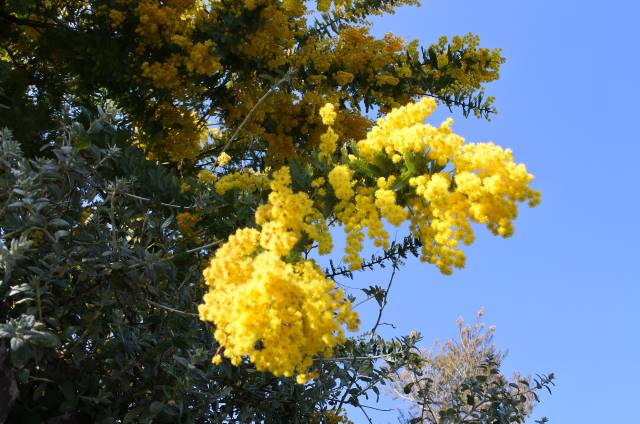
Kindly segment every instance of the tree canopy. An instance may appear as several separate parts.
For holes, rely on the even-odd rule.
[[[492,143],[468,143],[454,132],[451,118],[435,126],[424,123],[438,104],[487,120],[495,111],[492,96],[485,97],[483,85],[496,79],[503,60],[499,50],[480,47],[478,36],[443,37],[429,47],[388,34],[379,39],[371,35],[368,18],[418,3],[413,0],[363,0],[306,2],[299,0],[0,0],[0,229],[0,297],[0,380],[5,384],[7,409],[0,416],[16,422],[346,422],[345,405],[363,408],[363,399],[379,396],[381,388],[403,369],[419,369],[423,361],[415,334],[385,341],[377,332],[380,320],[364,330],[355,308],[359,302],[377,301],[382,314],[390,287],[371,286],[349,293],[337,281],[361,270],[390,265],[394,273],[411,254],[449,274],[464,265],[463,245],[474,242],[474,222],[503,237],[511,237],[519,203],[537,204],[541,195],[530,186],[533,176],[506,150]],[[409,231],[401,242],[391,241],[388,228],[407,224]],[[370,259],[361,258],[366,237],[381,251]],[[345,253],[335,252],[332,241],[343,230],[347,237]],[[317,256],[333,257],[328,270],[318,266]]]

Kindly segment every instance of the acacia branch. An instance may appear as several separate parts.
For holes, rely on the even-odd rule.
[[[274,83],[257,101],[249,111],[242,121],[224,145],[218,154],[220,154],[226,151],[230,145],[236,138],[240,132],[249,121],[253,114],[257,109],[280,85],[289,80],[293,74],[293,70],[288,70],[283,77]],[[203,153],[203,157],[212,152],[213,148]]]
[[[374,355],[358,356],[337,357],[327,358],[315,358],[314,361],[319,362],[332,362],[352,360],[352,361],[357,360],[370,360],[383,359],[389,357],[395,356],[395,353],[389,353],[387,354]]]
[[[45,22],[28,19],[24,18],[20,18],[5,11],[0,11],[0,18],[11,23],[22,26],[29,26],[35,28],[50,28],[52,25]]]
[[[187,312],[176,309],[147,299],[147,302],[152,305],[168,311],[171,312],[183,315],[188,316],[198,317],[199,315],[195,313]]]
[[[206,248],[215,246],[223,242],[221,241],[223,240],[217,240],[201,246],[186,250],[186,253],[193,253]]]
[[[382,301],[380,305],[376,322],[372,328],[370,332],[371,332],[371,338],[373,338],[377,329],[380,325],[380,323],[384,309],[386,306],[389,292],[397,270],[398,269],[395,260],[393,263],[393,270],[390,278]]]
[[[152,199],[133,194],[125,192],[124,192],[120,194],[122,194],[128,197],[143,201],[150,202],[154,202],[154,200]],[[177,205],[161,202],[156,202],[159,204],[163,206],[174,208],[183,209],[193,209],[193,207],[191,206],[187,206]]]
[[[375,332],[379,326],[384,308],[386,305],[388,292],[390,288],[396,273],[397,267],[396,261],[394,259],[393,265],[393,269],[382,304],[381,304],[376,322],[374,326],[372,327],[370,341],[374,340]],[[351,378],[349,384],[346,389],[335,410],[340,410],[344,404],[351,388],[355,383],[359,372],[355,371]],[[362,359],[379,359],[390,356],[391,354],[382,355],[374,356],[367,356]],[[352,357],[352,366],[354,360],[363,358],[361,357]]]

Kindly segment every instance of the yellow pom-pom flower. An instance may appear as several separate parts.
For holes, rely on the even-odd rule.
[[[328,126],[333,125],[337,114],[336,114],[334,105],[330,103],[327,103],[321,108],[319,112],[322,119],[323,124],[328,125]]]

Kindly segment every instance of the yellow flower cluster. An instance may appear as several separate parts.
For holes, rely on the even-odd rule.
[[[338,134],[336,134],[332,127],[335,121],[337,115],[334,108],[333,104],[327,103],[319,111],[323,124],[329,126],[326,132],[320,136],[319,152],[319,156],[324,159],[327,160],[331,158],[336,149],[336,143],[338,139]]]
[[[200,1],[194,0],[169,0],[165,2],[161,2],[150,0],[142,0],[135,11],[140,23],[136,29],[136,34],[142,39],[136,51],[141,57],[149,48],[158,48],[165,44],[177,47],[182,50],[182,54],[172,54],[166,60],[149,63],[145,61],[142,65],[142,75],[152,80],[157,87],[164,88],[173,88],[181,84],[183,75],[190,74],[203,76],[212,74],[222,69],[219,61],[214,55],[215,46],[211,40],[193,43],[192,36],[196,25],[206,14]]]
[[[144,147],[149,159],[169,159],[178,163],[186,159],[193,160],[199,151],[204,132],[203,120],[185,100],[196,93],[198,81],[219,71],[222,67],[216,54],[216,46],[211,40],[199,41],[198,28],[204,22],[215,18],[205,7],[203,0],[142,0],[124,10],[115,9],[130,1],[119,1],[108,13],[113,28],[119,28],[125,20],[137,23],[134,36],[131,67],[135,69],[136,81],[164,90],[169,96],[149,96],[148,107],[149,113],[141,118],[138,144]],[[131,13],[130,19],[126,13]]]
[[[329,172],[328,177],[329,182],[333,189],[337,199],[344,202],[348,202],[353,197],[354,193],[352,186],[355,184],[352,180],[352,172],[350,168],[345,165],[337,165]]]
[[[410,221],[412,232],[419,236],[423,243],[421,259],[434,264],[445,274],[451,273],[453,267],[464,267],[464,254],[459,247],[459,241],[469,245],[474,238],[471,222],[485,224],[494,234],[509,237],[513,232],[513,222],[517,214],[517,202],[528,201],[532,207],[539,202],[540,193],[528,187],[533,178],[522,164],[515,164],[510,150],[504,150],[492,143],[468,144],[451,130],[452,120],[448,119],[438,128],[423,123],[435,108],[435,101],[426,98],[418,102],[393,110],[370,131],[365,139],[357,143],[358,159],[374,164],[376,155],[383,154],[398,166],[388,175],[378,179],[375,193],[361,181],[353,182],[344,165],[338,165],[329,175],[329,180],[339,201],[334,214],[345,227],[348,243],[346,261],[353,268],[358,268],[361,261],[358,252],[362,244],[362,229],[367,226],[369,236],[378,246],[387,247],[388,236],[381,223],[383,216],[390,223],[397,226],[406,220]],[[404,193],[399,200],[394,187],[404,159],[409,156],[426,165],[407,181],[414,192]],[[348,200],[355,191],[355,204]]]
[[[464,255],[458,243],[471,243],[474,237],[471,222],[485,224],[495,235],[511,236],[518,203],[528,201],[532,207],[539,201],[539,193],[528,187],[533,178],[522,164],[516,164],[510,151],[490,143],[468,144],[451,130],[452,120],[447,120],[437,128],[423,123],[436,107],[432,100],[424,100],[395,109],[377,124],[357,145],[347,164],[336,164],[324,175],[313,175],[310,186],[314,193],[294,192],[289,167],[281,167],[272,173],[268,202],[258,207],[255,215],[256,229],[240,229],[216,252],[204,274],[209,290],[199,310],[201,319],[215,322],[215,336],[222,346],[222,354],[238,365],[246,356],[260,369],[284,376],[297,375],[301,384],[314,375],[308,372],[314,355],[330,353],[333,346],[344,339],[343,325],[354,331],[359,320],[344,296],[312,260],[302,260],[302,251],[317,241],[321,255],[329,253],[333,246],[326,222],[335,217],[347,233],[346,262],[351,269],[358,269],[362,263],[360,256],[365,234],[379,247],[388,248],[389,236],[383,225],[383,219],[396,226],[408,221],[412,232],[423,242],[421,259],[435,264],[445,275],[464,265]],[[225,175],[215,185],[220,194],[236,187],[250,191],[265,187],[266,175],[247,172]],[[327,105],[319,111],[324,125],[332,125],[337,115],[332,105]],[[370,173],[363,173],[362,166],[370,166],[383,174],[372,180]],[[321,212],[321,205],[332,196],[333,210]],[[223,358],[218,354],[212,359],[216,364]],[[326,182],[331,189],[327,194]]]
[[[201,219],[199,215],[188,212],[181,212],[177,214],[176,219],[178,228],[186,239],[191,239],[196,237],[197,233],[197,225]]]
[[[222,152],[218,157],[217,160],[217,164],[220,166],[224,166],[228,164],[230,162],[231,158],[226,152]]]
[[[337,114],[336,114],[334,105],[330,103],[327,103],[319,111],[323,124],[330,126],[334,124],[335,120]]]
[[[479,48],[480,41],[478,35],[468,34],[463,36],[453,36],[450,42],[446,37],[440,37],[438,43],[430,46],[430,50],[434,52],[437,58],[437,67],[434,71],[434,77],[441,77],[450,78],[457,81],[458,85],[478,88],[483,81],[492,81],[498,79],[498,70],[500,66],[504,61],[501,55],[500,49],[491,50],[486,48]],[[456,66],[450,66],[451,58],[457,56],[460,64]]]
[[[266,0],[253,0],[226,4],[214,3],[214,9],[225,9],[217,12],[221,16],[231,8],[239,17],[246,13],[246,9],[255,9],[255,30],[237,36],[243,41],[232,47],[234,54],[253,66],[277,69],[308,69],[309,73],[304,82],[292,79],[293,90],[289,92],[281,90],[274,93],[253,113],[251,121],[244,126],[245,132],[265,142],[269,164],[278,166],[285,163],[287,159],[298,159],[317,146],[322,158],[330,158],[337,147],[338,138],[358,140],[364,137],[371,122],[366,114],[356,108],[339,112],[331,124],[323,123],[315,112],[327,102],[355,105],[362,103],[364,96],[375,101],[385,111],[401,102],[409,101],[415,89],[395,90],[391,84],[397,84],[401,75],[405,84],[413,72],[406,62],[408,45],[402,38],[389,35],[380,40],[370,35],[368,29],[346,26],[332,40],[308,35],[308,13],[302,13],[312,4],[298,0],[274,3]],[[233,94],[221,100],[227,124],[230,128],[239,125],[264,92],[263,83],[233,81]],[[333,3],[329,1],[317,4],[319,9],[331,8],[334,13],[350,13],[343,8],[350,2]],[[403,4],[416,3],[410,0],[400,0],[391,6],[375,5],[386,12]],[[359,85],[370,87],[366,91],[344,87],[354,81]],[[387,75],[378,82],[378,77],[383,71]]]
[[[352,179],[353,172],[345,165],[337,165],[328,174],[329,183],[333,189],[335,196],[339,201],[333,212],[344,226],[347,233],[345,262],[353,269],[359,269],[362,261],[359,254],[363,247],[364,235],[362,231],[364,227],[369,227],[369,234],[375,241],[377,245],[384,245],[384,239],[381,235],[382,226],[375,205],[372,189],[363,187],[356,196],[353,187],[355,183]]]
[[[203,169],[198,172],[197,176],[198,180],[202,181],[204,183],[212,185],[215,184],[216,180],[217,180],[214,174],[210,170],[206,169]]]
[[[345,85],[350,83],[357,77],[358,81],[365,81],[372,89],[368,94],[375,97],[380,103],[384,111],[393,106],[397,105],[398,100],[403,101],[409,101],[410,97],[402,98],[392,98],[384,94],[389,88],[397,85],[400,81],[399,76],[407,73],[402,64],[406,59],[406,52],[410,48],[404,39],[388,33],[381,39],[377,39],[369,34],[368,27],[353,27],[349,26],[341,29],[334,47],[326,60],[331,62],[327,64],[339,70],[332,76],[338,85]]]
[[[209,75],[221,69],[221,66],[219,62],[211,53],[214,47],[214,43],[210,40],[193,44],[190,49],[189,56],[185,61],[185,64],[188,71],[200,75]]]
[[[237,189],[237,190],[248,193],[252,193],[261,190],[269,189],[270,181],[266,175],[250,170],[245,170],[243,171],[235,172],[222,176],[215,184],[215,189],[218,194],[223,195],[231,190]]]
[[[200,120],[195,112],[187,109],[182,106],[178,106],[165,103],[160,103],[155,110],[155,119],[162,125],[162,134],[139,134],[139,143],[143,148],[147,148],[147,156],[151,159],[157,159],[157,152],[162,151],[163,154],[168,156],[174,161],[179,162],[185,159],[193,160],[200,151],[207,140],[208,132],[206,127]],[[143,141],[149,138],[157,138],[156,145],[152,146],[145,146]]]
[[[259,207],[256,211],[256,223],[262,227],[260,242],[262,247],[275,253],[279,256],[285,256],[290,252],[301,237],[303,232],[308,228],[307,218],[313,209],[313,203],[305,192],[294,193],[289,187],[291,181],[288,167],[283,167],[274,173],[268,203]]]
[[[302,0],[282,0],[282,5],[285,10],[289,12],[294,13],[302,14],[306,10],[305,6],[305,2]],[[266,0],[243,0],[237,2],[247,9],[252,10],[256,9],[260,5],[266,5],[270,2]],[[330,4],[331,0],[329,0]]]
[[[152,80],[156,87],[165,88],[170,88],[178,84],[178,73],[179,61],[176,60],[176,56],[163,63],[157,62],[151,63],[145,62],[141,65],[142,75]]]
[[[290,11],[280,8],[273,4],[269,4],[261,10],[259,19],[261,24],[254,32],[249,35],[239,48],[241,49],[240,53],[265,62],[268,68],[272,69],[276,69],[287,62],[287,56],[286,51],[294,48],[295,42],[294,35],[301,22],[289,13]]]
[[[343,294],[312,260],[302,260],[298,254],[293,261],[288,261],[293,248],[305,233],[314,239],[321,236],[312,221],[318,219],[324,223],[324,219],[315,209],[306,193],[295,193],[289,188],[291,180],[288,168],[284,167],[274,173],[269,202],[256,210],[256,222],[262,229],[239,229],[216,253],[203,275],[210,289],[199,308],[200,318],[216,324],[215,337],[224,349],[223,354],[236,366],[247,356],[259,370],[269,371],[278,377],[298,374],[297,381],[303,383],[314,375],[306,373],[316,354],[330,355],[334,345],[344,341],[343,324],[353,331],[357,330],[358,318]],[[325,235],[331,241],[325,224]],[[221,357],[213,357],[217,363]]]
[[[121,11],[114,9],[113,9],[109,11],[109,18],[113,27],[116,28],[120,27],[126,18],[126,14]]]
[[[437,160],[439,164],[444,164],[456,148],[463,143],[463,139],[450,132],[443,131],[424,124],[424,119],[432,113],[436,106],[434,101],[424,97],[420,102],[410,104],[394,110],[383,119],[379,119],[376,126],[369,131],[365,139],[357,143],[358,153],[364,159],[371,162],[377,152],[383,152],[397,163],[402,159],[402,155],[409,153],[416,153],[423,152],[427,149],[431,158]],[[451,121],[445,121],[448,129]]]
[[[367,228],[367,235],[374,241],[374,245],[387,249],[389,237],[383,226],[382,218],[385,217],[391,224],[398,225],[406,219],[408,213],[403,208],[396,204],[396,195],[394,191],[387,188],[387,180],[381,177],[378,181],[378,189],[359,185],[354,189],[356,182],[352,180],[352,171],[345,165],[337,165],[328,173],[329,183],[333,189],[336,197],[339,201],[333,212],[343,226],[347,236],[345,249],[347,254],[344,259],[351,270],[360,269],[362,260],[360,254],[363,247],[364,237],[364,229]],[[395,181],[395,177],[389,177],[389,183]]]
[[[305,234],[313,240],[318,241],[320,253],[327,253],[331,251],[332,243],[325,219],[319,211],[314,207],[313,202],[306,193],[302,192],[295,193],[290,189],[291,179],[288,167],[282,167],[274,173],[268,203],[259,207],[256,211],[256,223],[262,227],[261,236],[261,246],[282,256],[289,254],[295,245]]]
[[[391,176],[387,179],[381,176],[378,180],[378,188],[375,192],[375,205],[380,211],[381,216],[387,219],[388,222],[396,226],[398,226],[408,218],[408,211],[396,203],[396,194],[392,187],[396,179],[395,176]]]

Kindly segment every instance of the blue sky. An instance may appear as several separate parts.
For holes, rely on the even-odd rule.
[[[513,149],[516,158],[536,176],[535,187],[543,191],[542,204],[534,209],[523,208],[516,223],[516,236],[506,240],[493,237],[485,230],[479,231],[476,243],[467,250],[467,267],[448,278],[414,259],[397,275],[384,318],[398,327],[385,334],[401,335],[415,328],[423,333],[427,343],[456,335],[455,319],[461,315],[471,322],[478,307],[486,308],[485,322],[497,325],[496,343],[509,351],[504,371],[555,372],[558,384],[552,396],[544,396],[533,417],[548,416],[553,424],[633,422],[631,408],[640,393],[640,343],[638,339],[637,310],[640,293],[637,263],[640,259],[638,213],[640,191],[638,174],[640,154],[640,90],[638,85],[640,40],[637,30],[640,6],[634,1],[517,1],[425,0],[420,8],[403,8],[395,15],[375,20],[374,31],[378,36],[390,31],[428,45],[442,35],[478,34],[484,47],[501,47],[506,58],[500,80],[488,86],[488,93],[497,96],[498,115],[490,122],[455,115],[455,131],[470,141],[491,141]],[[386,282],[386,271],[361,275],[359,285]],[[396,422],[396,413],[378,413],[374,422]],[[450,114],[443,109],[430,122],[438,122]],[[352,413],[355,422],[364,422],[356,412]]]

